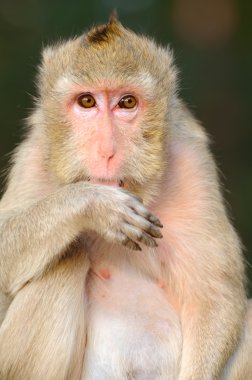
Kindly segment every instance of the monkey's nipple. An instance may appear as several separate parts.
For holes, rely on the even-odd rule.
[[[103,269],[99,271],[99,273],[102,278],[107,280],[110,279],[111,275],[109,271],[107,269]]]

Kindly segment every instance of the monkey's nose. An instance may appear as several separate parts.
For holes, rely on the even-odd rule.
[[[114,159],[113,158],[115,154],[116,153],[108,152],[102,152],[104,153],[100,153],[100,157],[104,160],[108,161],[108,162],[112,160],[110,159]]]
[[[99,148],[98,152],[101,158],[106,159],[108,161],[110,161],[114,156],[116,152],[116,149],[113,143],[111,141],[111,143],[107,145],[103,144],[100,145]]]

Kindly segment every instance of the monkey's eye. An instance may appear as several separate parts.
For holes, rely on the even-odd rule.
[[[86,108],[91,108],[95,106],[96,104],[96,102],[94,98],[91,94],[81,94],[78,98],[78,103],[81,107]]]
[[[134,108],[137,104],[137,102],[136,98],[132,95],[125,95],[125,96],[121,98],[118,104],[119,107],[121,108],[130,109]]]

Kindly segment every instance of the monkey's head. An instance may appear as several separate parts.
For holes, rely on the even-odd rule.
[[[164,162],[166,158],[166,147],[169,136],[169,112],[176,94],[176,72],[172,64],[172,57],[169,50],[160,47],[146,37],[139,36],[123,27],[114,16],[107,24],[92,28],[89,32],[79,37],[46,49],[43,54],[43,60],[39,75],[39,88],[38,109],[41,116],[44,137],[49,147],[46,153],[47,165],[60,183],[69,183],[81,180],[120,186],[140,195],[148,201],[163,175]]]

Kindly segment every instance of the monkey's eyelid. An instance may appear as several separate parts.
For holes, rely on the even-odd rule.
[[[83,94],[79,94],[77,98],[77,102],[80,107],[88,110],[89,109],[93,108],[97,106],[95,97],[90,93],[81,93]]]
[[[137,99],[134,95],[130,94],[125,94],[127,95],[122,96],[118,103],[118,107],[124,109],[128,110],[132,110],[136,108],[138,104],[138,100]]]

